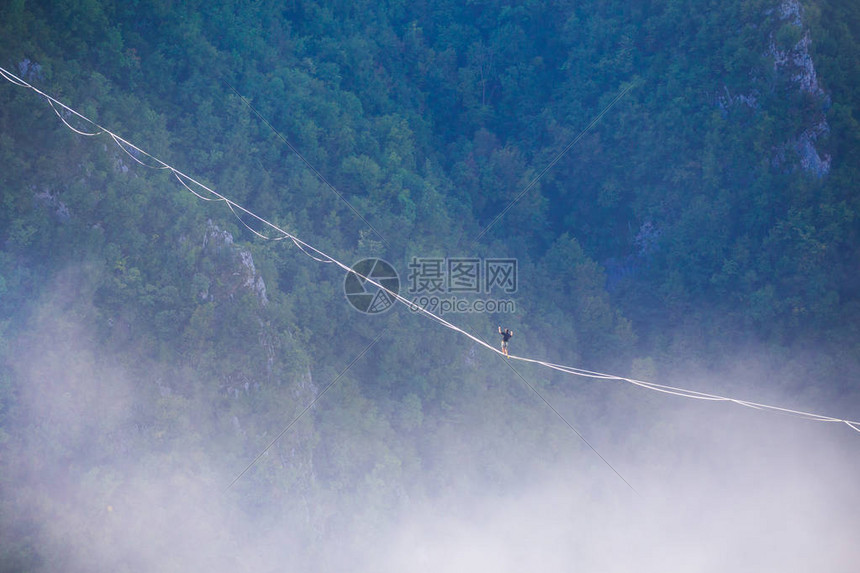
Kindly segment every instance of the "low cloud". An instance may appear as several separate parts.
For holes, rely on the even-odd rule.
[[[546,422],[546,429],[521,439],[536,442],[492,449],[497,467],[515,467],[514,477],[501,484],[487,484],[476,466],[487,465],[486,444],[494,435],[517,440],[506,419],[487,408],[486,393],[503,391],[495,386],[462,399],[459,412],[484,412],[480,423],[465,417],[455,425],[425,413],[424,427],[435,427],[439,440],[432,445],[433,479],[402,487],[410,493],[393,508],[364,507],[374,496],[358,497],[349,505],[338,505],[331,484],[321,483],[292,507],[306,506],[308,512],[265,510],[266,506],[287,507],[282,501],[255,498],[259,490],[223,490],[239,470],[218,457],[230,444],[206,444],[202,437],[168,441],[146,426],[159,389],[143,387],[130,370],[104,354],[93,333],[92,317],[54,296],[33,313],[28,329],[17,342],[11,364],[20,383],[16,421],[5,447],[3,531],[7,532],[6,570],[15,570],[16,551],[34,550],[42,570],[59,571],[358,571],[715,571],[854,571],[860,558],[857,534],[860,529],[860,436],[846,427],[811,422],[735,407],[655,395],[633,387],[599,387],[587,396],[604,396],[599,407],[550,387],[543,392],[639,492],[633,492],[540,402],[534,401],[534,418]],[[373,526],[342,512],[374,514]],[[191,412],[194,420],[216,420],[213,412]],[[191,424],[189,434],[207,435],[207,428]],[[535,449],[535,465],[529,463],[529,447]],[[341,525],[326,526],[328,515]],[[439,475],[450,482],[440,489]],[[421,472],[407,477],[421,481]]]

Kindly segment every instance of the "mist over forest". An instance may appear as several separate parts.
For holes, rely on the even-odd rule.
[[[855,571],[860,560],[860,430],[840,421],[860,418],[860,5],[852,1],[418,2],[12,0],[0,8],[0,266],[0,572],[155,571]],[[500,327],[513,329],[510,359],[400,303],[380,313],[385,294],[347,274],[326,256],[350,265],[366,259],[386,261],[399,277],[399,294],[497,349]],[[830,422],[653,391],[619,380],[570,375],[520,357],[832,417]],[[275,226],[313,247],[279,239]],[[70,107],[52,104],[28,85]]]

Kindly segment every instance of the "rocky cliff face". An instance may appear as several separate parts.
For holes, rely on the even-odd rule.
[[[778,165],[790,165],[789,152],[794,152],[798,159],[800,169],[820,177],[830,172],[831,158],[828,154],[819,152],[815,144],[830,132],[825,113],[830,104],[829,98],[819,83],[817,75],[809,49],[811,44],[810,34],[803,21],[804,9],[798,0],[784,0],[772,15],[776,18],[777,30],[770,35],[770,45],[767,55],[773,60],[773,72],[776,77],[786,79],[793,88],[807,95],[813,104],[809,109],[803,110],[805,116],[802,130],[777,150],[774,157],[774,163]]]
[[[820,143],[829,133],[830,129],[826,119],[826,112],[830,105],[830,98],[820,84],[810,51],[811,41],[810,33],[803,20],[804,9],[798,0],[784,0],[775,8],[763,14],[765,23],[763,29],[768,30],[768,46],[764,55],[771,64],[771,70],[752,70],[750,75],[758,79],[754,83],[759,86],[746,93],[731,93],[727,86],[717,98],[717,107],[727,114],[732,108],[744,107],[755,110],[761,109],[763,95],[788,86],[788,92],[779,97],[790,97],[799,94],[803,95],[804,107],[792,110],[802,116],[801,127],[781,144],[774,148],[771,158],[772,165],[788,171],[800,170],[820,177],[827,175],[831,167],[831,156],[819,151]]]
[[[247,248],[242,248],[235,244],[232,234],[228,231],[221,229],[210,220],[204,235],[203,244],[204,251],[208,251],[225,258],[224,265],[217,271],[221,295],[232,298],[238,291],[243,290],[252,292],[262,307],[268,305],[268,301],[264,279],[256,270],[252,254]],[[213,295],[208,285],[198,295],[204,300]]]

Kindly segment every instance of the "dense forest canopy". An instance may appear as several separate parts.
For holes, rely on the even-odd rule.
[[[747,397],[856,419],[860,397],[860,6],[850,1],[423,2],[14,0],[0,5],[0,66],[219,192],[347,263],[378,256],[396,267],[404,290],[417,261],[516,260],[518,284],[514,292],[493,292],[514,302],[513,312],[454,313],[445,317],[495,344],[497,325],[513,327],[515,354]],[[688,429],[708,409],[667,414],[677,402],[526,366],[514,374],[487,351],[402,307],[376,316],[357,312],[343,296],[344,273],[306,257],[288,242],[261,241],[220,203],[199,201],[166,171],[146,168],[105,137],[77,136],[33,92],[3,81],[0,94],[0,570],[160,570],[272,568],[288,554],[294,569],[397,568],[399,555],[373,549],[401,519],[426,536],[436,522],[412,521],[414,510],[440,504],[457,514],[459,495],[513,496],[524,483],[574,474],[557,507],[588,504],[607,528],[624,520],[628,491],[516,378],[533,384],[629,468],[645,497],[673,482],[672,462],[696,474],[712,462],[686,458],[688,441],[758,460],[772,451],[775,470],[791,473],[794,453],[775,438],[708,437]],[[742,427],[830,442],[815,455],[857,459],[857,444],[796,423],[725,414]],[[834,532],[833,570],[844,570],[852,549]],[[280,441],[271,440],[317,396],[321,399]],[[226,494],[222,489],[268,445],[272,446]],[[856,503],[858,490],[840,480],[831,490]],[[546,570],[569,570],[574,554],[544,564]],[[504,514],[487,502],[479,511],[504,523]]]

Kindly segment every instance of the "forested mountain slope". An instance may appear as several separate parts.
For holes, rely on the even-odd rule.
[[[20,1],[0,5],[0,66],[219,192],[347,263],[378,256],[395,265],[405,290],[416,259],[516,259],[515,313],[452,313],[445,318],[494,343],[498,323],[514,328],[514,354],[779,402],[856,419],[860,347],[860,129],[860,9],[852,2],[514,2]],[[344,298],[342,272],[308,258],[290,243],[260,240],[219,203],[199,201],[166,172],[141,165],[106,136],[77,136],[33,92],[4,81],[0,86],[0,544],[3,570],[161,570],[271,568],[288,554],[295,569],[396,567],[369,550],[417,506],[458,503],[459,495],[509,495],[525,482],[572,473],[564,505],[586,504],[615,524],[618,479],[544,407],[496,357],[404,307],[377,316],[358,313]],[[656,492],[673,459],[686,465],[688,411],[675,416],[664,399],[531,368],[520,373],[570,414]],[[332,381],[331,390],[226,493],[222,490]],[[740,437],[704,438],[717,451],[730,450]],[[764,439],[747,446],[759,453],[784,446]],[[216,551],[196,553],[198,544],[221,545]]]

